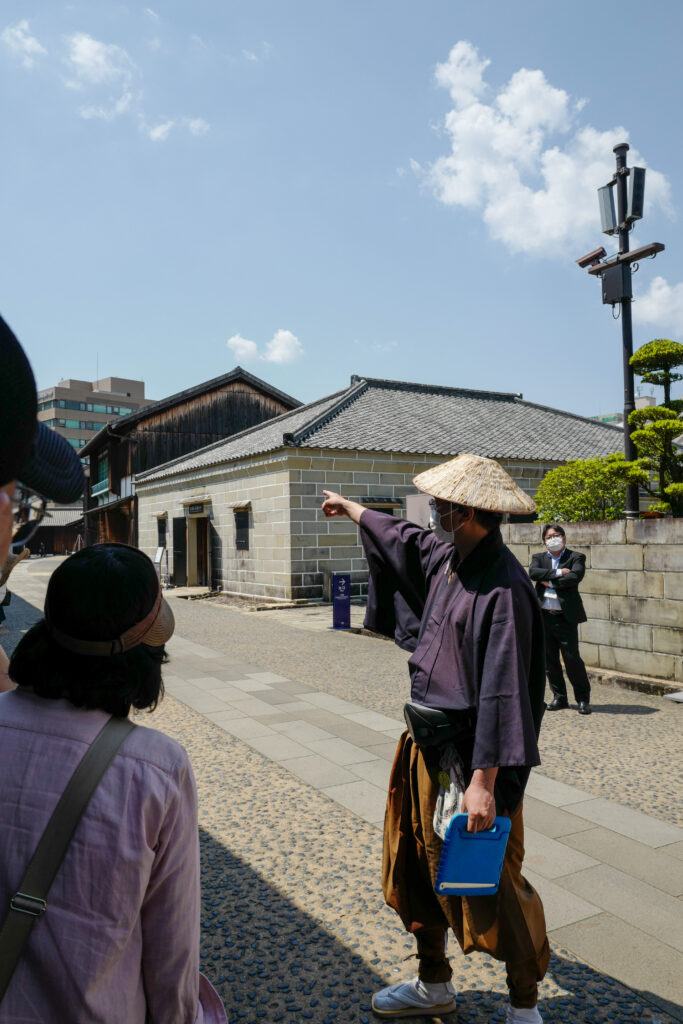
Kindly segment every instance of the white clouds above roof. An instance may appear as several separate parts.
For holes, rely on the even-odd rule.
[[[254,361],[260,358],[257,344],[253,340],[246,339],[238,333],[230,337],[227,342],[227,346],[234,354],[238,360],[247,362]]]
[[[291,331],[279,329],[268,344],[267,344],[264,357],[266,361],[277,363],[287,363],[292,362],[303,355],[303,348],[298,339]]]
[[[29,70],[34,67],[37,58],[47,55],[47,49],[30,32],[29,22],[25,19],[12,26],[7,26],[0,34],[0,39],[21,61],[23,67]]]
[[[297,336],[288,330],[279,329],[265,346],[263,353],[256,343],[237,334],[228,339],[227,346],[235,355],[238,360],[246,362],[252,362],[257,360],[281,364],[293,362],[303,355],[304,350]]]
[[[453,106],[443,121],[444,134],[450,138],[450,152],[424,168],[413,161],[413,168],[443,204],[479,211],[491,236],[513,252],[539,257],[566,253],[567,246],[581,245],[595,237],[597,214],[596,188],[610,180],[613,172],[612,146],[628,139],[628,132],[621,126],[603,132],[578,121],[585,102],[573,100],[568,93],[551,85],[542,70],[519,69],[506,84],[494,92],[483,77],[490,64],[471,43],[462,40],[454,45],[446,62],[436,65],[435,77],[438,84],[449,91]],[[669,182],[660,172],[648,170],[648,203],[668,209],[670,201]],[[632,149],[629,162],[645,166],[642,157]]]

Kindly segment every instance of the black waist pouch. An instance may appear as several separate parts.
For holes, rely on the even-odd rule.
[[[414,743],[422,749],[436,747],[450,741],[472,737],[476,722],[475,712],[433,708],[408,701],[404,706],[404,715],[408,731]]]

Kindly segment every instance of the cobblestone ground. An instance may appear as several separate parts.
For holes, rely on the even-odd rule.
[[[541,734],[542,771],[551,777],[678,825],[683,825],[683,802],[681,798],[681,765],[683,761],[683,706],[664,699],[614,687],[594,686],[592,694],[593,716],[579,716],[575,710],[546,714]],[[173,605],[180,633],[261,666],[400,720],[408,692],[407,654],[390,642],[355,634],[340,633],[331,629],[307,628],[305,614],[296,609],[271,612],[239,612],[213,601],[175,601]]]
[[[375,989],[413,975],[412,944],[393,913],[384,906],[379,886],[382,841],[378,831],[169,695],[154,714],[139,720],[167,732],[185,745],[194,766],[199,790],[203,909],[201,965],[223,996],[232,1024],[371,1024],[370,995]],[[210,601],[173,601],[179,634],[260,666],[398,718],[406,692],[406,656],[388,642],[297,625],[288,612],[243,614]],[[544,772],[673,822],[681,821],[673,747],[680,732],[680,709],[661,699],[596,687],[597,713],[586,720],[571,712],[549,717],[544,726]],[[676,1019],[637,994],[587,965],[566,949],[553,945],[550,970],[539,991],[545,1024],[673,1024]],[[444,1024],[502,1024],[507,996],[503,966],[482,955],[466,958],[451,948],[459,1011],[443,1018]],[[15,602],[8,648],[38,614],[30,605]]]
[[[395,915],[384,906],[379,885],[381,838],[379,832],[169,696],[150,719],[141,718],[178,739],[187,748],[197,776],[200,804],[203,911],[201,956],[203,969],[222,994],[232,1023],[255,1024],[368,1024],[376,1019],[369,1008],[372,991],[415,974],[415,960],[404,961],[415,950]],[[551,966],[539,992],[546,1024],[675,1024],[673,1018],[553,943]],[[458,999],[458,1012],[443,1017],[443,1024],[502,1024],[507,1001],[504,966],[480,954],[465,959],[456,948],[451,950]]]

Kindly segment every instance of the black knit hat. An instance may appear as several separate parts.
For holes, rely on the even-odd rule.
[[[84,478],[81,463],[75,451],[60,435],[37,422],[37,400],[35,382],[30,365],[17,339],[4,320],[0,316],[0,487],[16,479],[44,497],[65,504],[77,501],[84,491]]]

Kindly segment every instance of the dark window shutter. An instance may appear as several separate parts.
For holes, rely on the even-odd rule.
[[[235,510],[235,520],[236,550],[249,550],[249,510]]]

